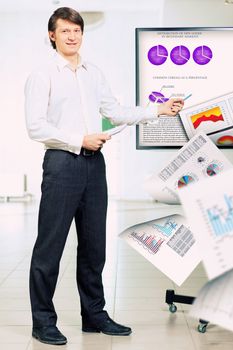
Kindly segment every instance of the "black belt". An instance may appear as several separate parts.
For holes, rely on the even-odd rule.
[[[82,155],[87,157],[89,156],[93,156],[100,152],[100,149],[99,149],[96,151],[91,150],[87,149],[86,149],[82,147],[80,153]]]

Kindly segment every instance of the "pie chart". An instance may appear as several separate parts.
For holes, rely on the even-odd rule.
[[[187,63],[189,61],[190,57],[190,52],[188,48],[185,46],[181,45],[173,48],[170,54],[170,57],[173,63],[177,65],[183,65]]]
[[[163,103],[169,100],[169,98],[166,98],[161,92],[153,91],[149,96],[149,98],[150,102],[157,103]]]
[[[213,176],[219,173],[220,169],[218,164],[212,163],[214,164],[210,164],[207,168],[206,173],[207,171],[207,175],[212,176]]]
[[[191,176],[189,175],[185,175],[181,177],[178,182],[178,188],[180,188],[184,187],[193,182],[194,182],[194,178]]]
[[[228,146],[229,145],[233,145],[233,136],[231,135],[224,135],[226,136],[222,136],[217,140],[217,144],[222,145]]]
[[[204,65],[209,63],[213,56],[212,51],[208,46],[204,46],[204,45],[196,48],[193,53],[193,58],[196,63],[200,65]]]
[[[168,51],[167,50],[164,46],[160,45],[156,45],[158,46],[153,46],[148,52],[148,58],[151,64],[156,65],[160,65],[164,63],[167,59],[168,55]]]

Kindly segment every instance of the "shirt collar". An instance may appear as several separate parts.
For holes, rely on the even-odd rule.
[[[60,71],[66,67],[67,66],[69,66],[69,61],[68,61],[56,51],[55,55],[55,59],[57,66],[59,70]],[[84,68],[87,70],[87,65],[85,61],[84,61],[80,55],[79,56],[79,63],[77,68],[83,67]]]

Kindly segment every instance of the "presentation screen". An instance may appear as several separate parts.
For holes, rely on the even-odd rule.
[[[162,103],[171,98],[179,97],[184,99],[184,107],[180,113],[173,117],[161,116],[155,121],[147,123],[140,123],[136,128],[136,139],[137,149],[165,148],[176,148],[182,146],[199,131],[205,132],[217,146],[226,148],[233,147],[233,71],[232,67],[233,61],[233,28],[227,27],[223,28],[136,28],[136,105],[145,106]]]

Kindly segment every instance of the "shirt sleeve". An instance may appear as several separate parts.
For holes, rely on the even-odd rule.
[[[47,120],[47,112],[49,103],[50,87],[50,82],[49,77],[46,77],[43,73],[35,72],[30,75],[25,84],[25,113],[27,130],[30,138],[36,141],[44,143],[47,146],[53,148],[60,148],[75,153],[79,154],[81,149],[84,135],[67,133],[61,130]]]
[[[110,120],[114,125],[126,124],[130,125],[137,124],[140,122],[145,122],[143,123],[152,122],[158,120],[158,109],[156,104],[146,107],[139,107],[141,106],[131,107],[121,106],[113,95],[109,86],[102,73],[100,73],[101,77],[100,78],[100,114],[104,117]]]

